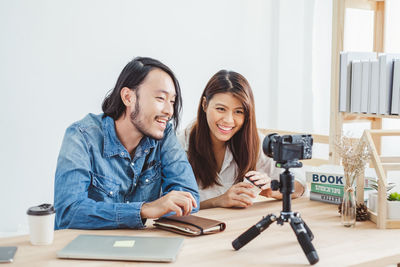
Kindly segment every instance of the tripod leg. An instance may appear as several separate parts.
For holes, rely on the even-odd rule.
[[[310,232],[312,236],[311,230],[308,232],[305,227],[304,223],[300,217],[292,217],[290,221],[290,224],[297,237],[298,241],[304,252],[310,264],[312,265],[318,262],[319,258],[315,249],[312,243],[311,244]]]
[[[304,225],[305,228],[310,239],[311,242],[314,238],[314,236],[312,232],[306,223],[303,221]]]
[[[311,230],[308,226],[304,220],[302,220],[302,221],[307,232],[309,236],[311,241],[314,239],[314,236]],[[300,213],[296,212],[295,211],[294,216],[301,218]]]
[[[257,236],[276,220],[276,216],[272,214],[269,214],[261,220],[256,224],[247,230],[247,231],[242,234],[232,242],[232,245],[235,250],[238,250],[249,242]]]

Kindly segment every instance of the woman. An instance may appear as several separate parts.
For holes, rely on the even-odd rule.
[[[253,183],[262,189],[261,195],[268,197],[281,198],[281,194],[270,189],[271,178],[278,179],[281,169],[275,168],[275,162],[262,153],[261,141],[263,137],[258,133],[256,124],[253,93],[247,80],[241,74],[231,71],[221,70],[212,77],[206,86],[200,100],[198,109],[197,120],[178,137],[187,153],[199,186],[200,198],[200,208],[223,207],[246,207],[252,205],[252,198],[257,197],[251,188],[255,188]],[[295,192],[292,196],[297,197],[302,195],[304,191],[304,186],[295,180]],[[244,177],[248,178],[252,183],[244,183]]]

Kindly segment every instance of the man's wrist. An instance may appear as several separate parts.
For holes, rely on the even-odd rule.
[[[141,205],[140,215],[143,221],[143,219],[148,219],[148,205],[150,204],[146,203],[143,203],[142,207]]]

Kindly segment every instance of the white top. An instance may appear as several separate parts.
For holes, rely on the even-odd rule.
[[[238,167],[236,163],[233,158],[233,155],[228,146],[227,145],[224,158],[220,172],[217,174],[221,186],[217,185],[212,186],[206,189],[199,188],[200,201],[202,201],[219,196],[223,194],[235,183],[235,179],[238,172]],[[284,170],[275,166],[275,161],[271,158],[267,157],[262,151],[262,141],[265,137],[259,132],[260,144],[259,157],[256,166],[256,171],[263,172],[273,179],[279,179],[279,174]],[[192,123],[189,126],[178,134],[178,139],[185,151],[188,152],[189,146],[189,141],[190,131],[192,127]],[[298,169],[293,169],[289,170],[295,175],[295,180],[302,184],[305,189],[305,177],[303,172]]]

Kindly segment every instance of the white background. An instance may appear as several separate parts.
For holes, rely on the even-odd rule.
[[[28,207],[46,202],[53,203],[53,190],[56,161],[65,129],[73,122],[82,118],[88,113],[100,113],[103,98],[114,85],[123,67],[136,56],[149,56],[160,60],[174,71],[180,82],[183,95],[182,127],[186,125],[195,117],[200,95],[209,78],[220,69],[229,69],[241,73],[249,80],[255,95],[258,127],[329,134],[331,31],[331,0],[269,0],[208,0],[198,1],[176,0],[162,1],[114,0],[73,0],[69,1],[51,0],[0,0],[0,190],[0,236],[27,232],[26,211]]]

